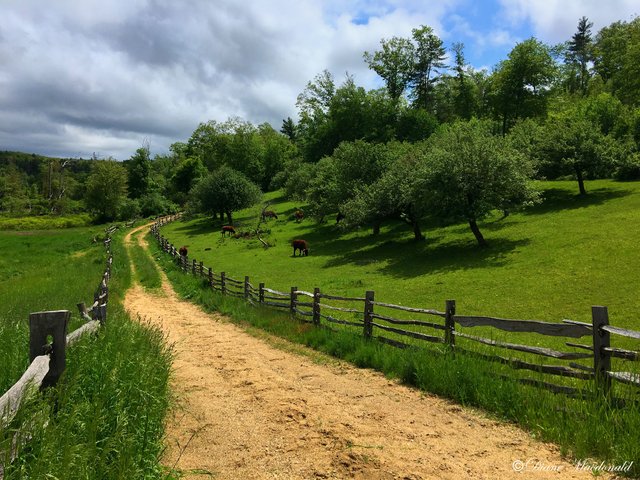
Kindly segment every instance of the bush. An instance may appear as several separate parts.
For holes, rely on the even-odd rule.
[[[147,217],[162,214],[171,214],[177,212],[177,205],[164,197],[158,192],[153,192],[142,196],[139,200],[139,206],[142,217]]]
[[[626,157],[620,161],[616,168],[614,172],[614,177],[616,180],[623,181],[640,180],[640,153],[637,152],[633,154]]]

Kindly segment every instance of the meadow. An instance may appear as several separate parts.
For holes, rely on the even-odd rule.
[[[342,231],[331,216],[323,225],[307,218],[300,223],[294,221],[293,212],[304,205],[288,201],[277,192],[265,195],[265,200],[280,217],[262,226],[269,231],[262,238],[273,246],[266,250],[257,239],[223,239],[220,234],[220,222],[198,216],[168,225],[161,232],[177,246],[187,245],[190,257],[239,279],[249,275],[253,284],[264,282],[271,288],[287,292],[292,285],[308,292],[319,286],[324,292],[349,296],[362,296],[365,290],[375,290],[376,300],[418,307],[444,309],[445,299],[456,299],[457,313],[550,321],[568,319],[591,322],[591,305],[608,305],[611,324],[623,327],[640,329],[637,294],[640,265],[640,182],[587,181],[588,196],[578,196],[575,182],[539,182],[545,200],[541,204],[503,219],[499,211],[479,225],[489,243],[489,248],[479,248],[466,224],[444,225],[431,224],[425,228],[426,242],[414,242],[409,227],[399,221],[386,223],[377,237],[368,230]],[[260,208],[235,213],[235,223],[241,231],[255,228]],[[293,258],[291,240],[301,237],[310,243],[310,256]]]
[[[96,335],[85,337],[68,351],[66,369],[57,385],[23,403],[12,423],[0,427],[0,463],[5,479],[38,478],[74,479],[79,478],[173,478],[173,473],[161,466],[159,459],[163,450],[164,418],[171,402],[168,384],[172,353],[162,332],[151,325],[130,319],[122,307],[122,296],[131,283],[129,259],[122,243],[122,233],[117,233],[112,244],[113,260],[107,324]],[[106,255],[102,242],[92,243],[95,235],[104,236],[104,226],[61,230],[0,232],[0,246],[8,253],[0,261],[0,360],[4,368],[0,370],[0,393],[4,391],[17,380],[28,365],[28,313],[36,311],[54,309],[69,309],[72,313],[71,331],[80,324],[76,304],[81,301],[90,302],[104,270]]]

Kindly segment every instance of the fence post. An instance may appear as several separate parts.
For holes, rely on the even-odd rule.
[[[65,354],[67,327],[71,312],[67,310],[60,311],[49,311],[32,313],[29,315],[30,337],[30,361],[32,362],[36,357],[51,352],[49,370],[45,376],[42,383],[43,388],[54,386],[65,368],[66,360]],[[52,344],[50,352],[47,342],[49,335],[52,339]]]
[[[456,304],[455,300],[446,300],[445,319],[445,343],[451,347],[455,347],[455,322],[454,317],[456,309]]]
[[[259,303],[264,303],[264,290],[265,284],[263,283],[259,283]]]
[[[205,274],[204,273],[203,261],[200,261],[199,264],[199,274],[201,277]]]
[[[212,289],[214,285],[213,272],[211,267],[209,267],[208,270],[208,279],[209,285]]]
[[[313,306],[313,323],[316,325],[320,325],[320,290],[317,286],[315,289],[314,287]]]
[[[369,339],[372,335],[372,331],[373,327],[372,323],[373,319],[372,319],[374,295],[374,291],[366,291],[365,297],[364,312],[364,337]]]
[[[594,366],[595,378],[597,387],[606,395],[609,391],[611,386],[611,380],[607,373],[611,368],[611,358],[603,349],[610,347],[610,333],[601,329],[602,326],[609,325],[608,312],[607,307],[601,306],[592,306],[592,313]]]
[[[220,274],[221,282],[221,290],[222,294],[226,294],[226,283],[225,272],[221,272]]]
[[[195,277],[196,274],[197,268],[197,263],[196,259],[193,259],[192,264],[192,273]]]
[[[292,316],[295,315],[296,304],[297,298],[297,294],[294,292],[296,292],[298,287],[295,286],[291,287],[290,296],[290,313]]]
[[[244,281],[244,297],[245,301],[248,301],[250,297],[250,280],[249,276],[245,276]]]

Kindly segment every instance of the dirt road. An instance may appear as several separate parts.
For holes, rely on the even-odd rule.
[[[125,305],[129,312],[159,323],[177,351],[171,384],[180,404],[172,413],[167,426],[167,451],[163,463],[183,471],[186,478],[256,479],[322,479],[345,478],[368,479],[539,479],[590,478],[590,473],[579,471],[561,458],[555,447],[533,441],[526,433],[512,426],[502,424],[445,400],[404,387],[375,372],[355,368],[331,359],[319,363],[315,352],[304,355],[290,352],[305,350],[280,340],[267,341],[253,337],[220,316],[205,313],[192,304],[179,300],[164,276],[162,294],[150,294],[137,284],[126,294]],[[127,242],[142,240],[147,228],[140,228],[127,237]]]

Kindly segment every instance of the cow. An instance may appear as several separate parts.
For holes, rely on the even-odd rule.
[[[309,251],[307,242],[305,240],[297,239],[298,240],[293,240],[292,244],[293,248],[293,255],[295,258],[296,254],[296,250],[300,250],[300,256],[308,256]]]
[[[304,218],[304,213],[303,211],[298,209],[298,210],[295,211],[294,215],[296,222],[296,223],[300,223]]]
[[[221,232],[223,237],[224,237],[226,232],[230,233],[229,234],[229,236],[236,233],[236,231],[234,227],[230,225],[224,225],[226,226],[222,226],[222,228]]]
[[[180,246],[179,252],[178,250],[180,256],[185,257],[189,256],[188,255],[188,250],[186,246],[182,246],[181,248]]]
[[[273,211],[268,210],[262,212],[262,220],[264,221],[268,218],[273,218],[278,219],[278,218],[277,214]]]

